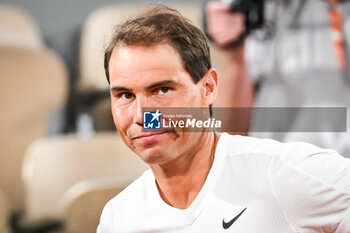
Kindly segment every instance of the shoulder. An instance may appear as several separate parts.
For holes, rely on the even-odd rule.
[[[124,208],[121,208],[131,202],[134,202],[140,198],[142,198],[147,191],[148,189],[152,184],[151,182],[155,179],[154,178],[153,174],[150,169],[142,173],[144,174],[134,181],[121,192],[107,203],[105,207],[105,209],[117,210],[121,210]]]
[[[139,193],[148,188],[151,184],[153,175],[150,169],[149,169],[143,173],[139,178],[134,181],[121,192],[116,196],[108,202],[106,206],[110,206],[122,204],[124,202],[126,202],[138,197]]]
[[[340,224],[349,221],[350,191],[350,160],[343,157],[333,150],[325,150],[321,149],[313,151],[308,151],[308,153],[301,153],[302,149],[296,147],[295,149],[288,153],[288,156],[277,157],[270,169],[270,182],[274,195],[282,210],[296,230],[298,232],[304,232],[310,225],[315,229],[321,229],[326,232],[334,232]]]
[[[271,139],[263,139],[254,137],[235,135],[230,135],[226,133],[222,134],[224,146],[227,148],[227,152],[229,156],[233,156],[239,154],[246,154],[248,155],[257,154],[269,156],[277,156],[284,160],[302,159],[303,157],[307,157],[307,155],[313,154],[321,152],[328,153],[337,153],[333,150],[328,150],[322,149],[314,145],[308,143],[302,142],[290,142],[284,143]]]
[[[153,175],[150,169],[146,171],[141,176],[133,182],[121,192],[107,203],[103,209],[100,220],[99,229],[101,233],[107,233],[111,232],[110,229],[115,229],[115,226],[122,228],[125,219],[130,215],[133,210],[133,205],[137,209],[138,203],[142,203],[144,198],[146,197],[151,185]]]
[[[345,158],[338,154],[335,150],[329,149],[324,149],[308,143],[302,142],[288,142],[284,143],[270,139],[263,139],[251,137],[223,134],[223,139],[227,152],[227,156],[233,157],[239,155],[243,155],[248,158],[258,156],[269,157],[270,163],[270,169],[275,172],[279,171],[283,168],[293,169],[295,173],[301,173],[319,179],[328,184],[342,183],[341,180],[345,179],[348,185],[343,185],[345,189],[350,189],[350,159]],[[345,174],[340,175],[341,172],[345,172]]]
[[[311,226],[315,229],[332,232],[337,229],[347,229],[339,232],[346,232],[350,231],[350,226],[345,224],[349,222],[350,214],[350,159],[344,158],[335,151],[330,149],[323,149],[308,143],[300,142],[293,142],[283,143],[269,139],[261,139],[250,137],[224,135],[225,142],[227,149],[227,156],[232,158],[236,157],[241,158],[242,162],[241,167],[253,167],[255,170],[249,169],[250,173],[256,173],[261,166],[266,167],[265,171],[268,177],[268,182],[275,200],[290,223],[294,227],[297,232],[304,232]]]

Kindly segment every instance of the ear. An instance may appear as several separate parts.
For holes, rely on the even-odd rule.
[[[205,106],[208,106],[213,103],[216,98],[217,94],[218,75],[215,69],[212,68],[211,67],[200,81],[202,86],[202,101]]]

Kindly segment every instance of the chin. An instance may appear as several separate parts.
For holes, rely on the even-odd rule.
[[[146,163],[150,165],[159,164],[161,164],[165,159],[166,154],[159,148],[152,147],[154,148],[149,148],[135,151],[136,154]]]

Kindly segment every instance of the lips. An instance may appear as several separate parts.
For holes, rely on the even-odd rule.
[[[152,132],[148,133],[144,133],[139,135],[134,136],[131,138],[132,140],[139,139],[143,139],[154,138],[159,135],[166,133],[167,132]]]

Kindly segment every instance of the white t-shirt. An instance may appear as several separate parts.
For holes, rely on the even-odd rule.
[[[203,187],[194,201],[187,209],[177,209],[166,204],[159,195],[155,182],[155,178],[151,170],[147,171],[117,196],[107,203],[103,211],[97,233],[142,232],[176,232],[215,233],[224,232],[247,233],[279,233],[296,232],[301,233],[326,232],[349,233],[350,227],[350,160],[342,157],[333,150],[324,150],[310,144],[300,142],[282,143],[269,139],[259,139],[250,137],[234,136],[223,133],[220,138],[217,145],[214,162]]]

